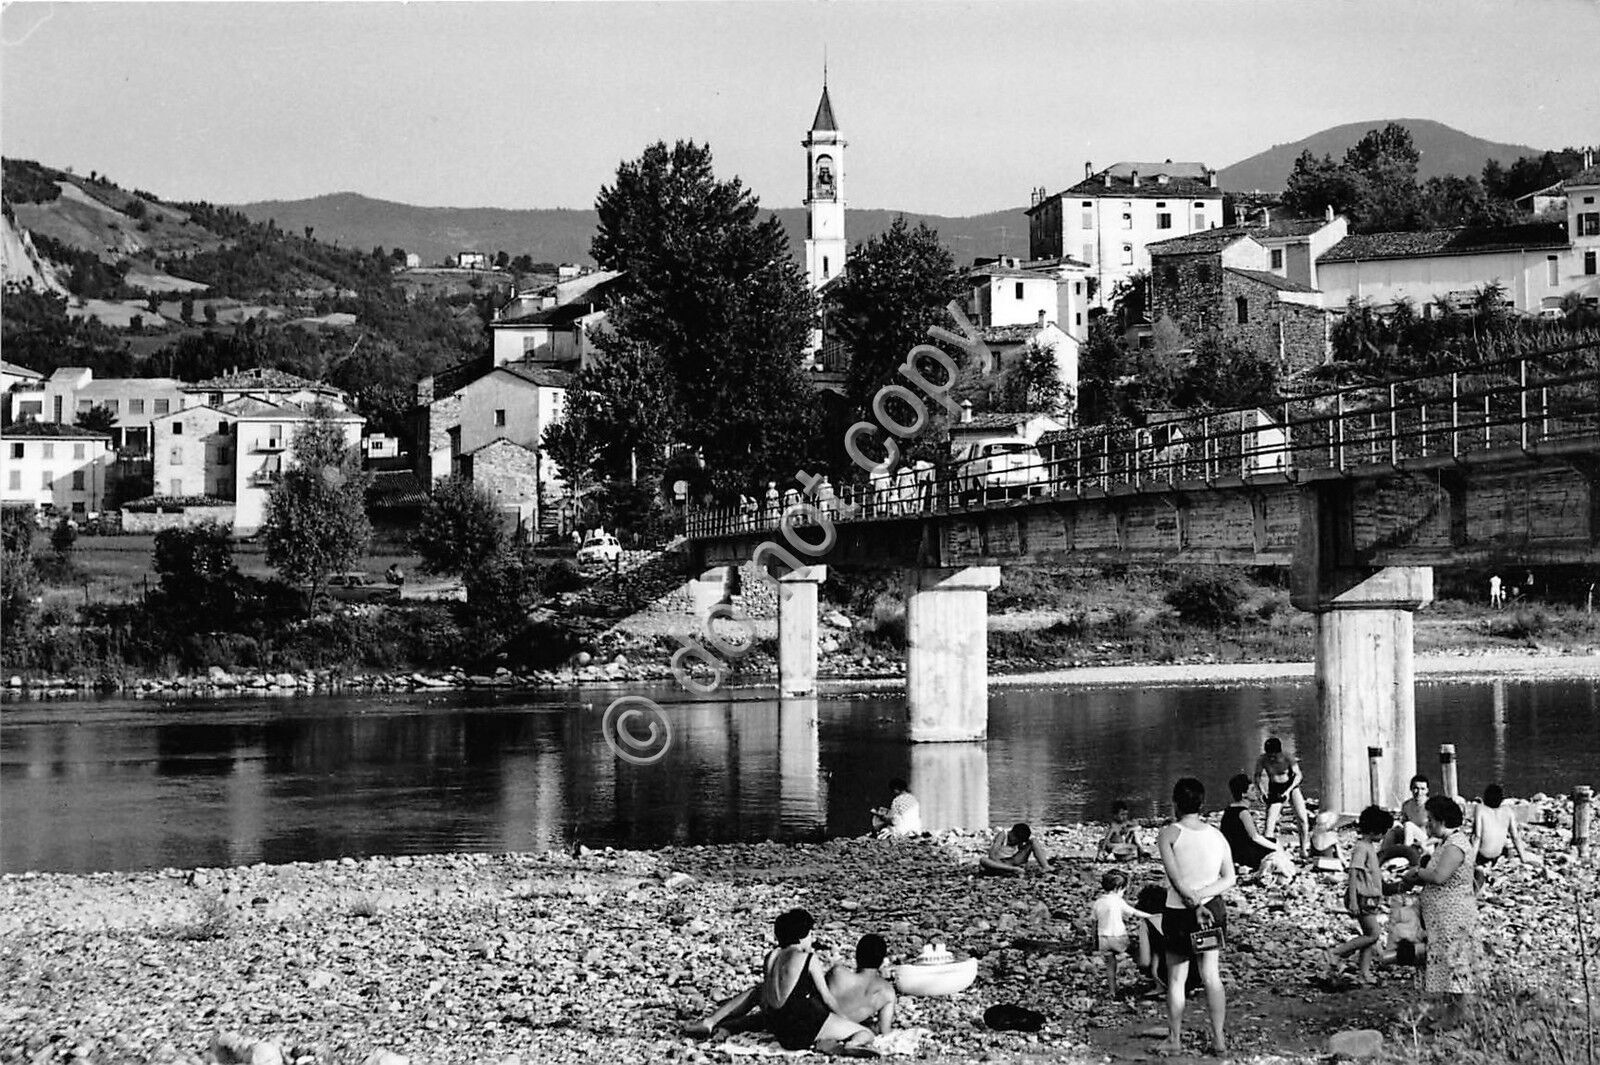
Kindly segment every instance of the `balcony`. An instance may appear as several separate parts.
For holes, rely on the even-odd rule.
[[[285,450],[285,440],[281,437],[271,437],[257,441],[255,450],[259,452],[281,452]]]
[[[257,471],[249,476],[248,483],[251,487],[264,488],[270,488],[278,483],[281,479],[281,470],[263,470]]]

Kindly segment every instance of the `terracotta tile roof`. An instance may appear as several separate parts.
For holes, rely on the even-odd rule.
[[[183,391],[248,391],[265,390],[286,391],[309,390],[327,394],[339,394],[339,390],[325,383],[314,381],[276,369],[258,367],[184,386]]]
[[[1322,217],[1308,218],[1272,219],[1267,226],[1253,225],[1247,227],[1248,231],[1259,239],[1263,238],[1308,236],[1315,233],[1324,227],[1333,223]]]
[[[413,470],[377,470],[372,473],[372,479],[367,494],[368,506],[388,508],[421,507],[428,502],[429,496],[424,484]]]
[[[1225,271],[1266,285],[1279,291],[1310,293],[1319,291],[1312,287],[1271,272],[1228,267]]]
[[[1146,244],[1146,251],[1152,255],[1214,254],[1240,240],[1252,235],[1248,229],[1238,226],[1213,229]]]
[[[964,431],[982,431],[1006,428],[1018,428],[1024,426],[1034,418],[1048,416],[1040,413],[991,413],[974,413],[970,422],[956,422],[951,424],[949,428],[952,433]]]
[[[1562,187],[1584,187],[1600,185],[1600,165],[1595,165],[1587,168],[1561,182]]]
[[[490,323],[490,328],[539,325],[547,325],[555,327],[566,327],[574,324],[583,317],[597,309],[587,302],[579,302],[546,309],[512,317],[505,317]]]
[[[478,447],[461,453],[462,457],[471,456],[495,447],[499,445],[505,445],[532,454],[536,454],[535,450],[504,436],[500,436]]]
[[[491,371],[494,367],[492,354],[486,354],[442,369],[434,375],[434,389],[433,394],[436,400],[445,398]]]
[[[45,378],[42,373],[14,363],[0,359],[0,370],[7,374],[18,376],[31,380],[41,380]]]
[[[993,277],[1055,281],[1057,280],[1054,274],[1032,269],[989,264],[989,265],[971,267],[964,276],[971,278],[988,276]]]
[[[0,428],[0,437],[37,437],[110,440],[109,434],[80,428],[73,425],[50,422],[29,421],[10,424]]]
[[[1503,226],[1465,227],[1429,231],[1363,234],[1347,236],[1319,258],[1318,263],[1478,254],[1510,250],[1563,248],[1570,245],[1562,223],[1529,223]]]
[[[1055,195],[1070,198],[1173,199],[1221,199],[1223,194],[1220,187],[1212,187],[1204,177],[1195,177],[1171,175],[1166,185],[1158,183],[1158,174],[1140,169],[1140,186],[1134,187],[1130,178],[1113,173],[1108,176],[1104,171],[1080,182]],[[1028,213],[1039,208],[1036,204]]]
[[[539,364],[513,364],[500,365],[495,369],[544,387],[559,388],[570,388],[574,374],[570,372]]]
[[[1023,324],[984,327],[981,331],[981,337],[987,343],[1018,343],[1030,340],[1039,333],[1041,326],[1035,322]]]

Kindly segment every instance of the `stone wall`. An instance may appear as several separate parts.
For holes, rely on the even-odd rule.
[[[126,534],[149,534],[172,528],[192,527],[207,522],[214,522],[229,528],[233,528],[235,517],[235,507],[230,506],[202,507],[195,506],[152,512],[121,511],[122,531]]]
[[[1223,298],[1224,274],[1219,253],[1153,256],[1150,287],[1151,301],[1150,321],[1155,322],[1165,315],[1188,337],[1196,340],[1208,329],[1224,324],[1218,317]]]
[[[538,487],[537,456],[535,452],[521,445],[505,440],[499,440],[484,446],[470,455],[471,478],[474,483],[483,486],[500,504],[535,503]]]
[[[1277,356],[1282,342],[1283,370],[1294,371],[1322,364],[1326,356],[1326,313],[1320,308],[1282,302],[1273,286],[1233,272],[1224,272],[1219,306],[1211,319],[1221,326],[1225,339],[1260,354]],[[1239,299],[1245,300],[1248,321],[1238,322]]]

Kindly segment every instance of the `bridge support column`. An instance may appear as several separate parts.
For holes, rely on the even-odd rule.
[[[719,566],[704,571],[697,577],[688,582],[690,610],[697,627],[705,623],[710,612],[724,597],[729,567]]]
[[[818,587],[827,577],[827,566],[801,567],[778,578],[778,664],[780,697],[815,696],[817,689],[818,657]]]
[[[1317,615],[1315,680],[1321,751],[1321,809],[1357,813],[1372,801],[1396,809],[1406,794],[1408,778],[1416,772],[1413,613],[1433,600],[1433,570],[1426,566],[1375,567],[1364,563],[1358,543],[1355,495],[1350,483],[1338,481],[1309,485],[1302,491],[1299,539],[1292,573],[1294,605]],[[1369,746],[1383,749],[1375,775],[1368,757]],[[1379,795],[1371,794],[1375,776]]]
[[[909,738],[913,743],[984,740],[987,732],[987,593],[998,586],[1001,572],[996,565],[959,568],[920,568],[907,571],[905,586]]]

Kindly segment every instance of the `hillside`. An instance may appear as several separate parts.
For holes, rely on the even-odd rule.
[[[534,261],[590,263],[588,251],[596,223],[594,210],[418,207],[345,192],[295,201],[267,201],[237,205],[234,209],[256,222],[274,221],[287,232],[303,232],[309,225],[318,239],[363,251],[378,246],[415,253],[430,265],[463,250],[529,255]],[[999,253],[1003,226],[1009,254],[1026,255],[1027,218],[1020,209],[962,218],[906,213],[910,222],[925,221],[938,231],[959,262],[970,262],[975,255]],[[849,230],[853,243],[886,230],[898,212],[892,209],[850,209]],[[798,257],[805,238],[805,209],[793,207],[776,210]]]
[[[1421,155],[1418,168],[1418,181],[1451,174],[1466,176],[1479,176],[1486,160],[1493,157],[1508,166],[1524,155],[1539,155],[1544,149],[1487,141],[1435,121],[1423,119],[1377,119],[1331,127],[1291,143],[1278,145],[1219,170],[1219,183],[1226,189],[1241,191],[1256,190],[1281,191],[1299,155],[1307,149],[1317,156],[1331,155],[1336,161],[1369,130],[1382,128],[1391,121],[1407,126]]]

